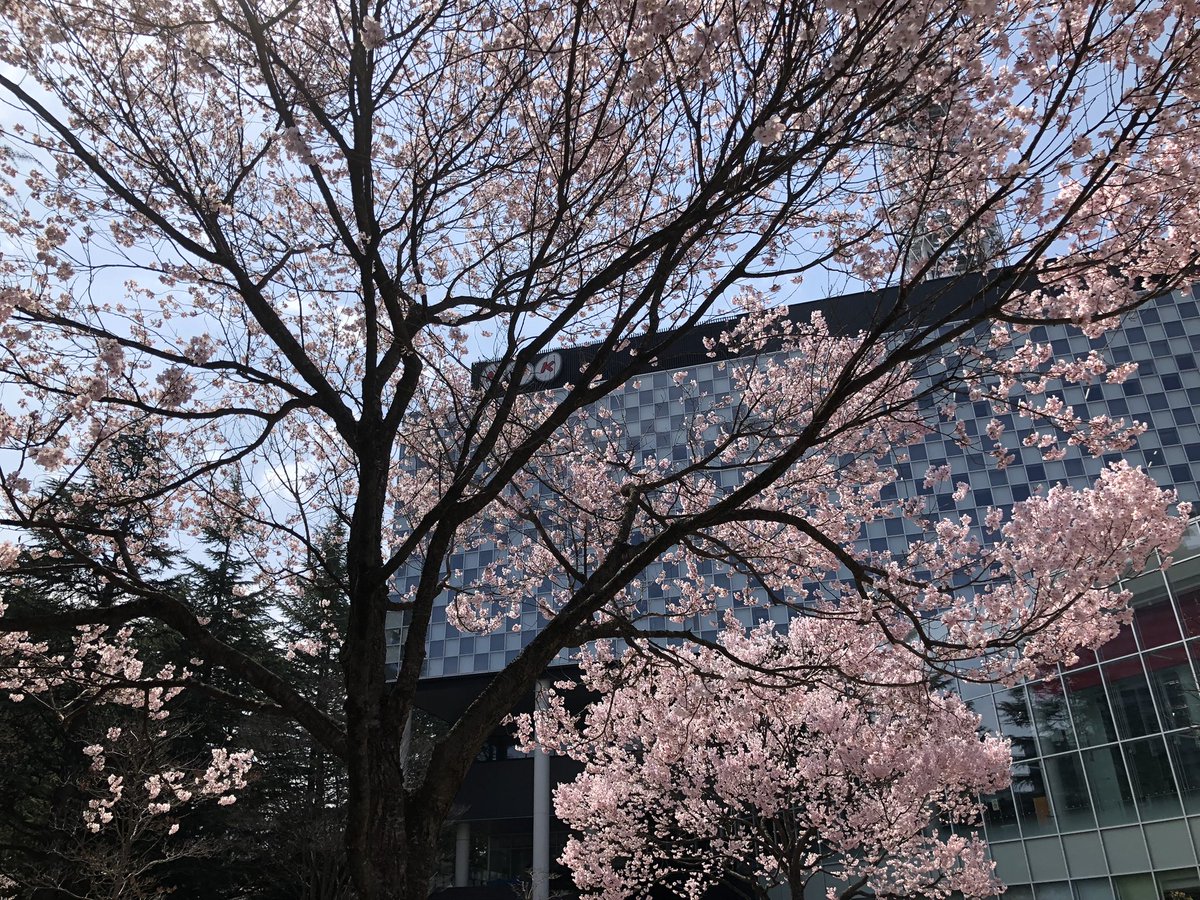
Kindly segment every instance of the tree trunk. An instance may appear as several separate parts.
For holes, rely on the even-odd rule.
[[[439,840],[442,817],[437,810],[415,809],[405,791],[401,766],[385,764],[390,760],[399,760],[399,734],[383,736],[370,753],[362,755],[370,770],[364,779],[351,778],[351,809],[347,840],[353,876],[359,900],[427,900],[436,872]]]
[[[410,742],[405,740],[404,726],[412,710],[416,683],[387,684],[385,664],[385,621],[390,589],[382,576],[382,516],[393,514],[385,493],[389,454],[380,451],[373,466],[360,455],[360,488],[347,544],[346,561],[350,608],[341,657],[345,681],[348,790],[346,844],[349,869],[360,900],[426,900],[436,872],[440,833],[462,780],[489,732],[523,692],[530,690],[557,647],[533,656],[523,655],[521,664],[510,671],[509,683],[485,710],[487,717],[455,737],[453,752],[439,755],[440,764],[424,773],[421,785],[405,784]]]
[[[404,900],[425,900],[428,896],[437,867],[439,840],[444,816],[410,808],[408,812],[406,853],[406,881],[403,894]]]
[[[385,621],[389,590],[382,573],[382,523],[386,510],[386,479],[388,468],[388,446],[374,446],[369,440],[363,444],[375,452],[359,452],[360,487],[347,541],[346,562],[350,607],[341,657],[345,682],[348,794],[346,849],[351,876],[361,900],[389,900],[419,896],[408,892],[410,862],[414,850],[406,833],[402,720],[398,723],[388,702],[385,666]],[[402,715],[407,716],[408,704],[403,704]],[[429,883],[419,897],[424,900]]]
[[[391,741],[387,735],[376,734],[365,748],[351,750],[352,765],[350,775],[350,798],[347,828],[347,851],[353,879],[361,900],[398,900],[403,897],[424,899],[428,893],[428,880],[421,893],[412,893],[408,888],[415,849],[406,834],[404,783],[398,757],[398,735]]]

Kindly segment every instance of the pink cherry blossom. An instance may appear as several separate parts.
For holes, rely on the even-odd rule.
[[[1146,424],[1069,402],[1084,387],[1127,380],[1133,369],[1102,349],[1062,354],[1054,334],[1108,335],[1153,294],[1185,286],[1200,260],[1200,7],[1192,0],[928,0],[833,0],[829,3],[693,0],[387,2],[346,10],[313,0],[282,4],[25,0],[0,16],[0,237],[0,527],[0,569],[71,567],[96,586],[47,620],[0,607],[0,692],[37,703],[68,681],[86,699],[134,707],[166,729],[175,692],[207,676],[148,665],[133,649],[147,623],[300,728],[349,767],[348,865],[358,893],[368,899],[426,896],[440,827],[479,745],[562,653],[612,637],[681,666],[733,607],[820,624],[919,672],[1017,680],[1105,639],[1129,613],[1113,577],[1173,549],[1188,510],[1132,466],[1109,467],[1090,491],[1047,484],[1028,502],[967,516],[960,473],[933,462],[929,487],[901,484],[908,451],[934,435],[994,466],[1124,452]],[[348,625],[290,634],[245,616],[237,627],[265,629],[245,652],[156,575],[155,539],[184,548],[221,525],[237,525],[260,586],[296,594],[331,574],[317,533],[344,526]],[[422,759],[402,739],[441,609],[452,629],[522,635],[521,653]],[[944,835],[889,863],[895,884],[914,892],[937,863],[976,893],[989,884],[975,842]],[[335,653],[345,672],[344,722],[278,675],[287,657]],[[112,789],[98,781],[94,825],[140,790],[150,772]],[[858,713],[800,679],[832,733]],[[905,550],[869,550],[868,531],[882,520],[903,520]],[[231,751],[211,781],[225,802],[244,789]],[[765,648],[728,630],[723,648],[752,670]],[[978,439],[965,428],[964,404],[982,404],[996,419]],[[846,288],[827,316],[786,305]],[[860,657],[825,646],[813,658],[839,672]],[[647,392],[654,421],[631,418],[625,399]],[[118,527],[135,510],[145,535]],[[166,786],[146,803],[182,802]],[[830,751],[846,773],[866,769]]]
[[[628,897],[662,884],[684,896],[698,896],[718,879],[731,878],[764,888],[787,883],[796,897],[819,872],[831,872],[850,884],[846,897],[861,889],[894,896],[941,898],[957,891],[969,897],[993,896],[999,887],[981,839],[948,831],[951,823],[967,828],[978,824],[977,793],[993,791],[1008,783],[1011,760],[1007,740],[978,734],[979,719],[954,695],[930,690],[911,658],[862,640],[863,630],[844,623],[824,628],[795,628],[785,636],[768,627],[729,633],[725,648],[776,673],[750,672],[717,649],[685,652],[686,667],[665,665],[631,649],[618,660],[604,654],[584,658],[584,685],[603,694],[577,725],[558,701],[537,723],[537,742],[570,754],[587,764],[583,774],[555,791],[555,812],[574,829],[562,858],[585,893],[606,898]]]

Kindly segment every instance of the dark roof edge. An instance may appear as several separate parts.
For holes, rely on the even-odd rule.
[[[984,274],[960,275],[908,285],[903,294],[898,286],[790,304],[787,317],[797,323],[806,323],[818,312],[823,315],[831,334],[854,335],[889,316],[895,319],[898,329],[949,318],[957,311],[965,311],[1010,287],[1008,272],[998,270]],[[674,329],[655,334],[655,343],[667,345],[659,354],[641,361],[641,373],[678,369],[745,355],[718,347],[710,350],[706,343],[726,332],[744,316],[736,315],[706,321],[689,329]],[[523,379],[522,390],[546,390],[570,384],[597,353],[599,342],[549,350],[535,359]],[[646,335],[632,337],[622,350],[612,353],[604,367],[604,375],[612,374],[632,362],[635,353],[647,345]],[[472,381],[478,386],[497,375],[497,363],[486,361],[472,365]]]

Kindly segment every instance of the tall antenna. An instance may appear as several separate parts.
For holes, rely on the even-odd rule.
[[[998,264],[1003,243],[996,216],[980,216],[982,192],[963,177],[959,149],[967,138],[956,128],[943,104],[932,101],[913,114],[904,117],[899,139],[889,153],[888,162],[893,178],[897,216],[904,224],[897,237],[906,253],[905,275],[923,271],[921,278],[929,279],[984,271]]]

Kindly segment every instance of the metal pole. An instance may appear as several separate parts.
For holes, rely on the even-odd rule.
[[[454,887],[468,887],[470,883],[469,878],[469,858],[471,838],[470,833],[470,822],[462,821],[457,824],[455,854]]]
[[[532,900],[549,900],[549,856],[550,794],[551,788],[549,758],[547,753],[539,749],[534,752],[533,838],[532,859]],[[548,693],[551,686],[548,680],[539,680],[535,690],[535,709],[540,712],[548,709]]]

